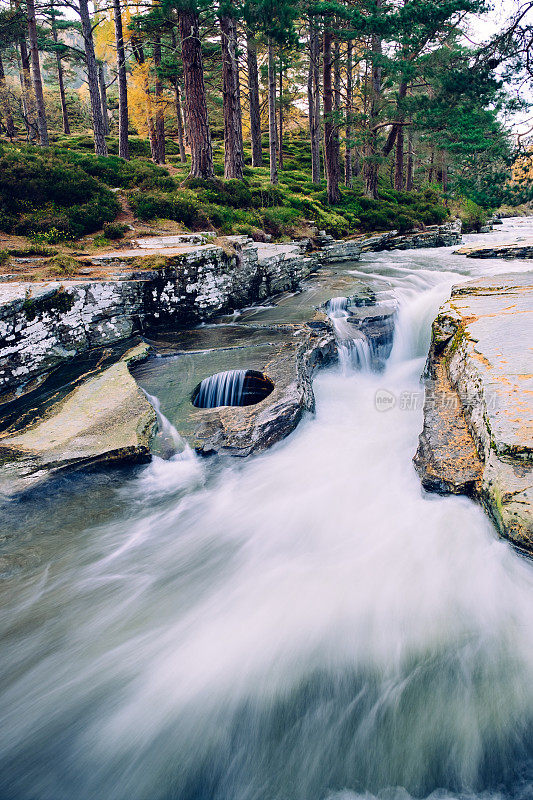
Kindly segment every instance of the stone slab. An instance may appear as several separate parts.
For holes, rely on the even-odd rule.
[[[150,459],[150,443],[156,424],[156,413],[129,372],[128,364],[145,356],[149,348],[143,344],[126,353],[119,361],[83,383],[59,402],[48,408],[42,418],[36,420],[27,428],[12,434],[0,434],[0,489],[5,493],[13,493],[36,483],[51,473],[70,468],[113,462],[142,462]]]
[[[453,443],[443,449],[438,442],[445,442],[444,429],[451,424],[444,411],[450,405],[452,393],[456,393],[460,401],[454,415],[459,426],[463,417],[480,462],[480,480],[474,485],[467,481],[469,488],[486,506],[501,533],[523,549],[533,552],[533,336],[533,272],[501,275],[471,281],[454,288],[450,299],[441,309],[433,326],[431,346],[426,369],[429,389],[426,399],[424,428],[414,462],[425,486],[438,490],[437,479],[439,471],[447,488],[441,490],[463,492],[459,453],[467,454],[468,442],[456,448],[457,471],[446,465],[445,455],[453,452]],[[430,402],[437,381],[442,383],[442,402],[433,407]],[[471,458],[473,471],[478,469]]]

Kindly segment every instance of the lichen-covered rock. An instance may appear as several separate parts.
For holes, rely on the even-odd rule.
[[[398,249],[402,250],[409,249],[427,248],[452,246],[461,243],[462,239],[461,233],[462,225],[459,218],[443,225],[428,226],[424,231],[413,231],[399,236],[396,230],[364,239],[361,243],[363,252],[373,251],[377,252]]]
[[[533,552],[533,350],[531,344],[531,332],[533,321],[533,272],[497,276],[469,282],[454,288],[450,301],[443,307],[434,323],[432,342],[427,364],[428,392],[426,397],[424,426],[414,464],[425,486],[432,490],[472,494],[479,498],[492,516],[500,533],[521,548]]]
[[[149,460],[151,439],[156,427],[156,413],[129,372],[128,364],[137,361],[146,354],[147,346],[141,345],[127,352],[119,361],[83,383],[59,402],[47,408],[43,416],[24,429],[9,433],[0,434],[0,490],[10,494],[33,485],[51,474],[65,469],[112,462],[141,462]]]
[[[264,365],[264,373],[274,384],[274,391],[257,404],[244,407],[225,407],[199,410],[195,445],[197,452],[206,455],[216,453],[245,457],[253,452],[260,452],[288,435],[297,425],[305,410],[314,410],[314,397],[312,387],[312,376],[316,368],[336,358],[336,349],[333,331],[327,319],[321,314],[316,319],[304,325],[283,326],[288,332],[287,338],[270,361]]]
[[[175,329],[209,319],[217,314],[259,302],[276,293],[296,289],[317,265],[316,259],[303,255],[300,248],[281,245],[259,258],[257,248],[246,249],[239,254],[211,244],[184,252],[165,251],[164,265],[135,272],[133,279],[90,282],[79,281],[23,284],[5,284],[0,286],[0,403],[10,399],[17,393],[32,388],[42,375],[63,362],[89,349],[103,346],[129,338],[133,333],[155,327],[164,326]],[[134,250],[132,259],[119,251],[108,257],[131,269],[140,252]]]

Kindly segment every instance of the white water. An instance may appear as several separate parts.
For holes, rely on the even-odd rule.
[[[367,371],[371,370],[371,349],[366,336],[349,323],[348,297],[339,296],[331,299],[327,305],[327,310],[334,329],[337,343],[338,359],[343,375],[355,369]]]
[[[222,406],[237,406],[242,404],[242,399],[246,370],[231,370],[218,373],[207,378],[201,381],[196,405],[201,408],[212,408]]]
[[[427,350],[430,321],[458,278],[450,251],[418,253],[406,272],[407,254],[372,257],[356,268],[383,274],[384,290],[398,299],[399,310],[394,350],[384,373],[326,371],[315,380],[317,411],[290,438],[259,458],[215,466],[192,457],[175,462],[158,459],[120,487],[118,505],[99,523],[90,489],[78,499],[95,518],[67,536],[64,512],[60,553],[42,569],[8,583],[0,618],[3,643],[0,797],[21,800],[238,800],[408,800],[412,797],[526,800],[533,796],[532,742],[533,700],[533,574],[531,566],[497,538],[483,511],[467,499],[424,495],[411,463],[422,421],[420,375]],[[376,394],[386,391],[396,400],[388,412],[376,407]],[[497,270],[494,263],[471,267]]]

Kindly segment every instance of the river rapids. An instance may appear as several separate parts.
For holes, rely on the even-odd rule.
[[[422,424],[423,391],[420,381],[429,342],[431,321],[453,285],[473,275],[531,268],[526,262],[469,261],[449,249],[368,255],[350,267],[354,278],[368,278],[397,309],[394,345],[384,373],[372,372],[363,358],[320,372],[315,380],[316,408],[290,437],[265,454],[245,460],[200,460],[184,445],[171,456],[134,469],[65,477],[2,507],[2,541],[20,546],[20,565],[3,580],[1,605],[0,800],[411,800],[523,800],[533,797],[533,567],[497,537],[485,513],[467,498],[430,496],[423,491],[411,463]],[[168,438],[180,441],[161,397],[160,424]],[[507,240],[528,227],[516,221],[504,225]]]

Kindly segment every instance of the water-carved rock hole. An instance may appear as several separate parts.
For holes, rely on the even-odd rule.
[[[217,373],[201,381],[195,388],[192,394],[191,401],[196,408],[212,408],[224,406],[245,406],[257,404],[271,394],[274,389],[274,384],[270,378],[257,370],[231,370]]]

